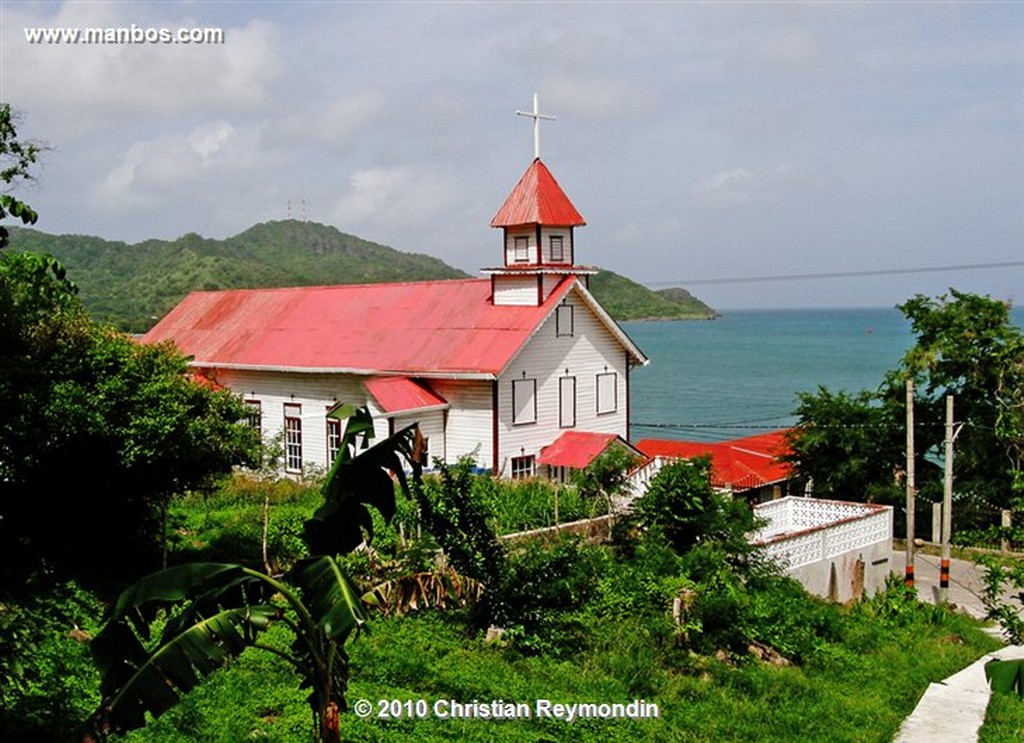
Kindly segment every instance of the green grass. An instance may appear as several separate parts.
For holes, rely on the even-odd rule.
[[[979,743],[1014,743],[1024,739],[1024,701],[1013,694],[993,693],[990,699],[984,724],[980,731],[979,738]]]
[[[262,566],[263,512],[265,495],[269,493],[268,552],[272,566],[277,569],[307,554],[301,538],[303,523],[323,501],[318,483],[306,483],[287,480],[263,483],[244,475],[236,475],[212,494],[193,493],[172,501],[168,517],[170,562],[177,564],[192,561],[213,561],[240,562],[254,566]]]
[[[603,627],[604,639],[566,659],[523,655],[468,635],[459,615],[428,614],[373,622],[372,631],[350,644],[352,674],[348,701],[369,700],[375,716],[361,720],[351,710],[343,715],[343,736],[356,741],[540,741],[563,740],[638,741],[889,741],[928,684],[961,668],[991,646],[971,620],[942,613],[923,613],[899,627],[879,628],[888,621],[856,608],[843,613],[851,625],[851,643],[804,667],[772,667],[756,661],[725,662],[667,649],[626,622]],[[308,739],[311,719],[294,677],[279,659],[251,650],[230,668],[220,673],[159,720],[127,737],[133,741],[288,741]],[[660,718],[641,720],[580,720],[572,724],[557,720],[444,720],[431,714],[437,700],[526,702],[532,709],[539,698],[560,702],[629,702],[639,695],[660,705]],[[379,700],[412,701],[426,700],[431,715],[423,719],[378,719]],[[643,675],[645,688],[637,687],[637,671]]]
[[[512,481],[501,481],[488,477],[480,477],[475,484],[482,503],[493,515],[495,530],[498,534],[508,534],[531,529],[542,528],[607,514],[607,503],[603,498],[591,499],[583,497],[575,487],[563,486],[539,479],[528,479]],[[555,517],[556,501],[557,505],[557,523]]]
[[[974,620],[907,599],[898,583],[875,598],[842,608],[808,596],[792,581],[737,572],[711,547],[679,556],[657,543],[638,542],[618,550],[567,543],[521,552],[517,559],[530,620],[510,629],[511,643],[488,645],[470,610],[371,619],[370,632],[351,641],[349,703],[369,700],[373,716],[364,720],[350,710],[341,718],[344,738],[358,741],[794,741],[889,741],[930,682],[942,680],[998,645]],[[85,647],[67,637],[74,623],[95,634],[100,603],[74,586],[56,587],[52,598],[0,602],[0,650],[6,637],[13,653],[0,653],[7,686],[1,692],[0,738],[29,713],[28,728],[64,737],[98,701],[97,675],[89,666]],[[251,649],[210,678],[159,719],[123,738],[132,741],[298,741],[311,739],[312,716],[298,678],[287,663],[266,651]],[[283,564],[300,555],[294,544],[303,519],[321,502],[315,487],[298,483],[260,484],[238,478],[212,496],[192,496],[174,503],[175,559],[221,559],[259,563],[264,492],[271,493],[271,559]],[[627,703],[637,698],[658,704],[657,719],[508,720],[440,719],[433,712],[438,700],[524,703],[535,713],[538,699],[560,703]],[[1019,739],[1024,722],[1024,706],[1013,696],[993,698],[982,740],[988,743]],[[413,704],[422,699],[428,705],[426,718],[377,719],[381,700]],[[794,664],[779,668],[756,659],[746,649],[751,639],[775,648]],[[667,599],[690,595],[681,625],[669,620]],[[277,624],[265,640],[283,649],[291,641],[286,627]],[[11,659],[27,648],[25,669],[15,671]]]

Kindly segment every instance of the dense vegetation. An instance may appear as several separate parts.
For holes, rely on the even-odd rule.
[[[898,307],[910,322],[916,339],[897,369],[887,372],[876,390],[851,393],[826,390],[802,394],[797,414],[801,420],[791,436],[792,460],[802,475],[813,479],[816,492],[826,497],[899,503],[903,500],[906,441],[906,381],[914,382],[916,484],[921,497],[917,508],[927,513],[925,502],[942,500],[942,468],[936,465],[944,456],[946,396],[953,396],[956,427],[954,482],[957,531],[969,540],[968,528],[998,524],[998,509],[1014,509],[1018,525],[1024,512],[1024,332],[1011,321],[1008,302],[952,290],[949,295],[933,298],[917,295]],[[1024,542],[1024,532],[989,535],[997,542],[1000,536]]]
[[[662,484],[692,481],[693,517],[715,524],[722,539],[663,539],[679,521],[668,521],[664,494],[646,504],[647,522],[623,523],[610,546],[563,541],[546,548],[536,544],[506,548],[495,566],[505,579],[505,634],[496,642],[487,642],[478,607],[455,602],[442,613],[421,593],[418,609],[370,615],[369,632],[349,642],[348,701],[372,700],[374,716],[362,720],[350,710],[341,717],[343,737],[354,740],[561,740],[570,735],[579,740],[889,740],[927,683],[945,677],[996,644],[969,619],[910,600],[898,584],[873,599],[844,608],[809,597],[798,585],[751,559],[735,560],[726,544],[745,519],[701,483],[699,465],[666,476]],[[101,608],[94,595],[51,578],[47,591],[18,600],[0,599],[0,643],[7,642],[0,655],[0,737],[36,735],[50,740],[68,734],[98,704],[98,678],[89,661],[88,638],[99,630]],[[253,648],[193,690],[182,702],[125,739],[171,741],[266,739],[284,741],[310,739],[310,707],[287,661]],[[322,499],[315,483],[266,483],[236,476],[210,497],[192,496],[174,503],[172,563],[202,559],[237,559],[259,567],[263,501],[269,491],[270,559],[283,567],[308,553],[302,543],[302,522]],[[658,719],[565,721],[533,719],[513,721],[443,720],[432,713],[435,700],[625,702],[641,698],[659,705]],[[358,552],[343,562],[361,586],[368,589],[402,562],[404,571],[433,569],[432,536],[424,530],[419,548],[414,504],[400,496],[394,525],[377,524],[373,554]],[[385,720],[376,717],[378,700],[429,701],[429,717]],[[491,515],[483,493],[499,487],[491,480],[469,497],[480,514]],[[292,638],[282,629],[264,634],[266,644],[286,651]]]
[[[12,249],[41,251],[55,257],[64,264],[80,287],[82,300],[92,316],[132,332],[144,332],[191,291],[242,288],[426,280],[460,278],[467,275],[431,256],[403,252],[353,236],[326,225],[293,220],[262,223],[225,240],[210,239],[191,233],[172,241],[149,240],[133,245],[82,235],[52,235],[32,229],[10,228]],[[713,317],[714,311],[693,298],[660,295],[612,272],[602,272],[591,281],[594,293],[616,319]]]

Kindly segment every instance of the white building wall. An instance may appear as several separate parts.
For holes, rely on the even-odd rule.
[[[445,444],[447,461],[453,462],[464,456],[471,456],[479,467],[491,468],[493,464],[493,422],[492,411],[493,381],[483,381],[430,380],[431,387],[449,403]]]
[[[217,370],[214,376],[217,382],[230,388],[247,400],[260,401],[262,424],[262,435],[266,439],[279,435],[284,427],[284,404],[297,404],[301,406],[302,433],[302,456],[304,465],[327,469],[326,410],[338,401],[350,402],[358,406],[366,405],[370,400],[360,377],[351,375],[313,374],[235,370]],[[385,420],[383,430],[374,431],[379,435],[388,433]]]
[[[572,230],[569,228],[545,227],[542,230],[542,241],[541,248],[542,262],[550,264],[563,264],[570,265],[572,262]],[[550,236],[562,237],[563,252],[561,258],[557,258],[552,255]]]
[[[532,226],[522,228],[505,230],[505,265],[509,266],[513,266],[517,264],[535,264],[539,262],[538,258],[539,254],[538,250],[536,229]],[[517,237],[521,238],[526,237],[528,246],[526,260],[516,260],[515,249],[515,243]]]
[[[328,468],[326,411],[339,401],[368,407],[374,419],[374,432],[377,442],[415,421],[420,423],[421,433],[429,439],[428,457],[445,456],[445,410],[393,415],[383,412],[363,386],[366,377],[348,374],[320,374],[226,370],[217,370],[215,377],[217,382],[230,388],[247,401],[259,401],[261,410],[261,433],[266,440],[281,435],[284,423],[284,405],[301,405],[302,435],[302,454],[304,467]]]
[[[504,306],[536,306],[538,302],[537,276],[533,274],[526,275],[494,275],[493,280],[493,301],[495,305]]]
[[[625,350],[575,293],[570,293],[567,303],[573,306],[573,336],[556,336],[556,312],[550,316],[499,380],[499,473],[509,476],[511,458],[530,455],[539,456],[541,449],[550,444],[566,430],[576,430],[627,435],[627,363]],[[537,414],[535,423],[513,424],[512,381],[524,379],[536,379]],[[576,376],[576,424],[572,429],[559,427],[559,377]],[[597,374],[615,373],[617,405],[613,413],[597,414]]]

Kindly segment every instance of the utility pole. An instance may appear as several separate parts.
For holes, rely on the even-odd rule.
[[[915,528],[915,459],[914,436],[914,384],[912,376],[906,379],[906,518],[907,524],[906,551],[905,586],[912,589],[915,585],[915,548],[914,544]]]
[[[945,450],[944,473],[944,487],[942,521],[942,553],[940,567],[940,583],[938,597],[938,603],[943,604],[947,603],[949,585],[952,493],[953,474],[954,440],[956,435],[954,431],[954,399],[952,395],[946,395],[946,404]]]

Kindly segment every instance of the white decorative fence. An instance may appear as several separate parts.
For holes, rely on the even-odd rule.
[[[763,547],[768,557],[775,560],[792,575],[800,580],[810,591],[842,600],[881,588],[889,569],[888,561],[892,537],[892,507],[869,504],[835,501],[791,496],[756,506],[754,514],[769,521],[762,529],[750,535],[751,544]]]
[[[646,492],[650,482],[666,463],[673,461],[673,459],[660,456],[654,456],[628,474],[630,489],[633,497],[638,497]]]

